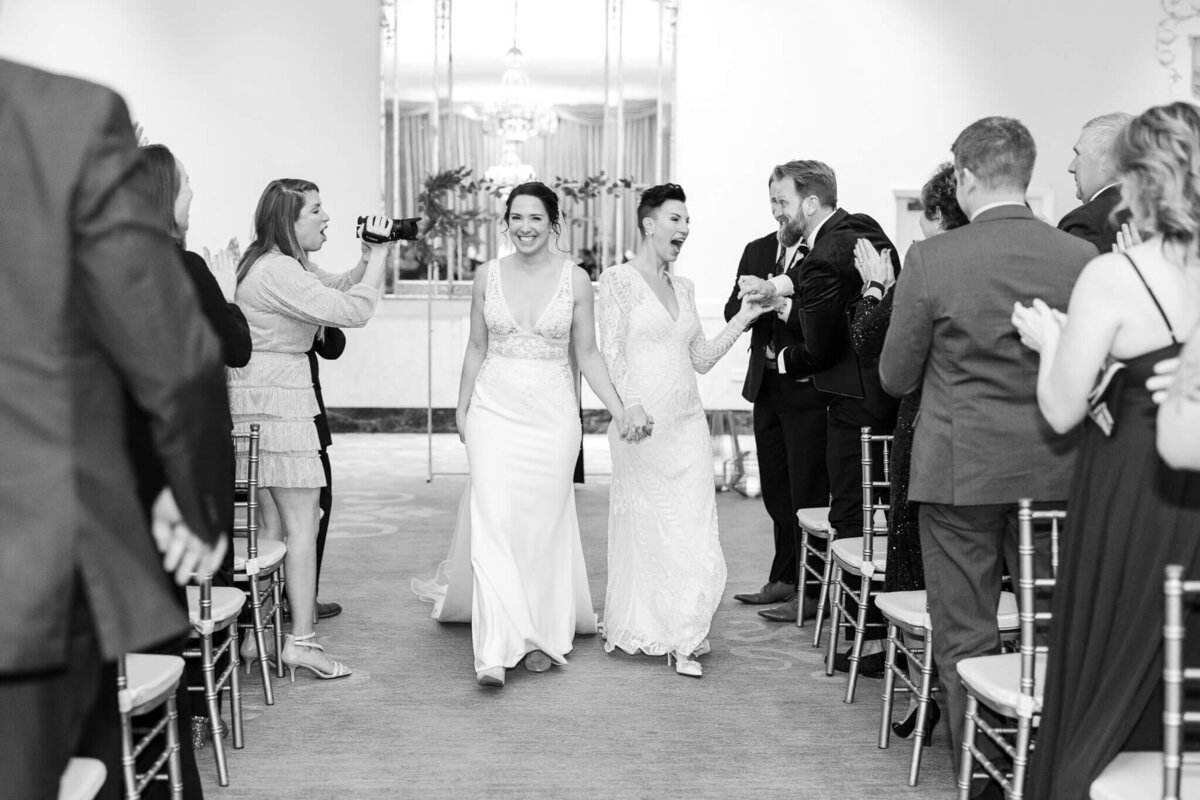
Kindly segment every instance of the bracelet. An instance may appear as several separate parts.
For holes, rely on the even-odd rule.
[[[884,294],[885,288],[883,284],[877,281],[872,280],[868,283],[866,288],[864,292],[872,288],[878,288],[881,294]]]

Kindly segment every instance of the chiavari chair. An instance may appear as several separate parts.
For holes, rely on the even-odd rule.
[[[199,661],[203,678],[202,685],[187,687],[190,691],[204,694],[220,786],[229,786],[229,781],[223,733],[219,712],[219,698],[223,691],[229,696],[232,719],[233,748],[241,749],[244,745],[237,620],[246,602],[246,594],[238,588],[213,586],[211,576],[207,576],[196,586],[187,587],[189,617],[193,630],[192,639],[197,645],[186,649],[183,657]]]
[[[137,800],[152,780],[166,780],[172,800],[179,800],[183,795],[182,773],[177,709],[175,696],[184,668],[184,660],[177,656],[130,653],[117,659],[118,673],[117,686],[121,736],[121,758],[126,800]],[[155,757],[143,773],[138,770],[137,761],[155,740],[160,738],[164,741],[161,753]],[[147,730],[135,729],[132,719],[161,708],[162,712],[155,724]]]

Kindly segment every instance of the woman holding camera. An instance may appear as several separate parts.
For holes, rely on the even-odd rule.
[[[296,669],[306,669],[320,679],[342,678],[351,674],[346,666],[330,658],[315,640],[315,588],[319,490],[325,483],[314,416],[319,412],[306,353],[323,326],[361,327],[373,316],[380,294],[392,221],[374,216],[365,222],[365,230],[383,243],[363,242],[361,262],[342,275],[319,270],[308,258],[323,246],[329,221],[315,183],[296,179],[273,180],[262,193],[255,215],[255,238],[238,265],[236,299],[248,319],[253,341],[253,356],[244,368],[229,370],[230,403],[236,432],[247,432],[251,423],[260,424],[260,516],[262,536],[286,541],[287,595],[293,624],[280,655],[294,682]]]

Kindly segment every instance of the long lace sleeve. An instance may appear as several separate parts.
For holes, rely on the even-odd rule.
[[[706,373],[724,356],[746,329],[735,314],[719,335],[710,340],[705,337],[703,330],[698,321],[695,325],[692,336],[688,342],[690,358],[695,371],[702,374]],[[691,307],[693,316],[697,318],[694,294],[694,286],[689,280],[677,277],[684,289],[685,300]]]
[[[624,405],[629,406],[642,404],[641,394],[630,379],[625,349],[628,326],[628,311],[630,303],[630,287],[613,269],[602,273],[599,283],[598,318],[600,349],[611,379]]]
[[[377,289],[359,284],[352,285],[345,291],[323,285],[319,277],[303,269],[298,263],[290,259],[280,259],[264,266],[266,270],[260,284],[261,299],[264,306],[281,314],[311,324],[335,327],[363,327],[372,316],[381,295]]]

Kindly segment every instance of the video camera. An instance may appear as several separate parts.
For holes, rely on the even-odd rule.
[[[384,238],[365,230],[365,224],[368,218],[367,216],[359,216],[357,220],[356,236],[371,244],[380,244],[391,241],[406,240],[414,240],[420,237],[419,228],[420,218],[392,219],[393,226],[389,238]]]

